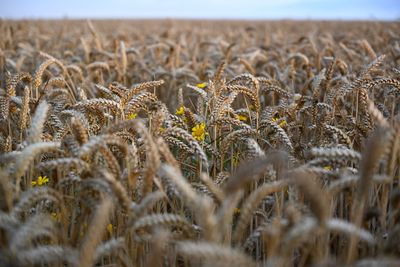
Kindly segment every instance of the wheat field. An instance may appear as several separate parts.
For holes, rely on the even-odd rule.
[[[279,266],[400,266],[400,24],[396,22],[240,21],[118,20],[80,21],[2,21],[0,28],[0,267],[31,266]]]

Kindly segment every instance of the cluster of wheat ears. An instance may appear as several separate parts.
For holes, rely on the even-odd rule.
[[[0,21],[0,266],[357,266],[400,266],[400,69],[399,23],[315,22],[250,22],[108,21],[20,22]]]

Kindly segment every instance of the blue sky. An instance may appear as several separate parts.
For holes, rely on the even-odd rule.
[[[298,0],[204,0],[200,1],[180,0],[99,0],[91,1],[73,0],[0,0],[0,18],[61,18],[65,17],[72,18],[174,18],[247,19],[366,19],[392,20],[400,19],[400,0]]]

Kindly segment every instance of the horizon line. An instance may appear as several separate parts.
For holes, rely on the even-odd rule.
[[[158,16],[154,17],[134,17],[130,16],[106,17],[89,17],[91,16],[83,17],[71,17],[67,16],[61,17],[23,17],[19,18],[11,17],[4,17],[0,16],[0,20],[13,21],[27,21],[25,20],[34,21],[46,20],[57,21],[67,20],[74,21],[89,20],[93,21],[108,20],[133,20],[131,21],[140,20],[166,20],[207,21],[344,21],[342,22],[350,21],[361,22],[365,21],[370,22],[400,22],[400,17],[396,18],[373,18],[375,17],[367,18],[329,18],[307,17],[301,17],[295,18],[291,17],[273,18],[261,18],[253,17],[255,18],[241,17],[178,17],[168,16],[162,17]]]

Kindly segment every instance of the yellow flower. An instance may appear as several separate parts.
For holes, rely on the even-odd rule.
[[[239,159],[240,154],[235,154],[234,156],[233,154],[232,161],[233,165],[235,166],[239,163],[240,159],[240,157]]]
[[[113,226],[110,222],[107,226],[107,230],[110,235],[112,235],[113,231]]]
[[[176,110],[175,114],[178,115],[183,115],[184,113],[184,106],[181,106],[180,108]]]
[[[332,167],[330,166],[324,166],[323,169],[326,170],[331,171],[332,169]]]
[[[247,121],[248,117],[247,119],[247,116],[243,115],[237,115],[237,118],[241,121]]]
[[[207,84],[206,82],[202,82],[204,83],[200,83],[195,86],[202,89],[204,88],[208,85]]]
[[[33,186],[41,186],[47,184],[49,182],[49,178],[48,180],[47,176],[39,176],[37,180],[36,181],[32,181],[31,184]]]
[[[281,128],[282,127],[286,125],[287,124],[286,120],[284,120],[278,124]],[[280,119],[276,117],[277,118],[272,118],[273,123],[274,122],[276,122]]]
[[[61,214],[55,213],[57,212],[52,212],[51,215],[53,220],[58,221],[61,219]]]
[[[207,134],[205,131],[205,124],[203,123],[199,123],[201,124],[198,124],[194,127],[192,129],[192,135],[195,139],[199,141],[203,141],[205,139],[205,135]]]
[[[130,120],[135,119],[137,117],[137,113],[132,113],[130,114],[129,114],[127,118]]]
[[[84,223],[82,228],[80,232],[80,236],[83,237],[85,233],[88,226],[87,223]]]

